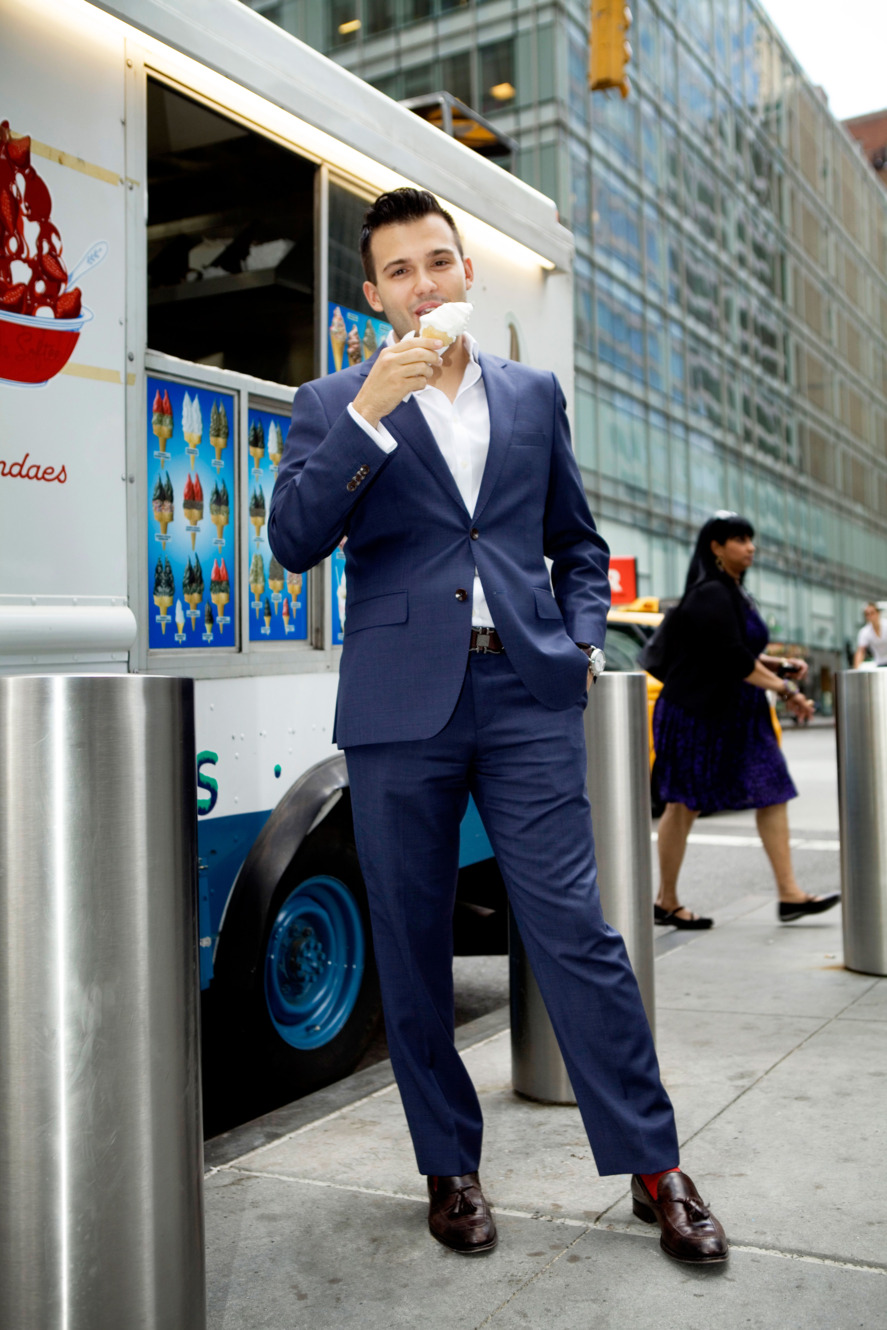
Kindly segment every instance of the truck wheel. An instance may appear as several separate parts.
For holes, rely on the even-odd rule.
[[[267,917],[262,966],[255,995],[258,1072],[268,1092],[282,1101],[293,1099],[350,1074],[371,1041],[382,1008],[373,953],[365,889],[353,845],[321,829],[308,839],[275,892]]]

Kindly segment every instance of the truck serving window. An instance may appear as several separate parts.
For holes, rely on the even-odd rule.
[[[314,196],[316,167],[307,160],[155,80],[148,82],[148,346],[193,362],[239,371],[284,384],[297,385],[315,374]]]

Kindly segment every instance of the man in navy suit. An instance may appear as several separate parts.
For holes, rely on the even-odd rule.
[[[421,1172],[428,1176],[430,1232],[446,1246],[468,1255],[496,1246],[496,1226],[478,1179],[483,1124],[477,1096],[453,1042],[452,929],[460,823],[472,793],[494,849],[529,958],[553,1022],[600,1173],[631,1173],[635,1214],[661,1226],[663,1249],[679,1259],[710,1263],[727,1258],[725,1234],[679,1166],[677,1135],[636,982],[620,936],[605,923],[600,910],[586,778],[583,712],[604,639],[609,598],[608,551],[590,515],[571,445],[563,395],[554,376],[482,352],[466,333],[449,346],[419,334],[421,316],[448,302],[464,302],[474,277],[451,216],[426,192],[405,188],[381,196],[366,215],[360,241],[368,303],[390,321],[394,332],[373,359],[299,388],[267,527],[272,550],[285,567],[298,572],[318,563],[346,536],[347,608],[334,737],[346,753],[357,847],[368,893],[391,1057]]]

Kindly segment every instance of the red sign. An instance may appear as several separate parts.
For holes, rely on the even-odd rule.
[[[611,603],[615,605],[626,604],[636,599],[637,593],[636,561],[634,557],[611,557],[609,567],[609,578],[611,593]]]

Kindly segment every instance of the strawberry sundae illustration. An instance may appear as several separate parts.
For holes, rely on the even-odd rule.
[[[204,498],[199,476],[195,473],[194,478],[189,473],[186,479],[183,498],[183,508],[188,524],[187,530],[191,533],[191,547],[193,552],[195,548],[196,535],[199,531],[199,523],[204,517]]]
[[[82,304],[81,290],[74,284],[76,277],[105,258],[108,246],[98,241],[70,275],[64,260],[61,234],[51,219],[52,200],[49,190],[31,162],[31,137],[13,135],[6,120],[0,123],[0,382],[41,386],[57,375],[69,360],[85,323],[93,316]]]

